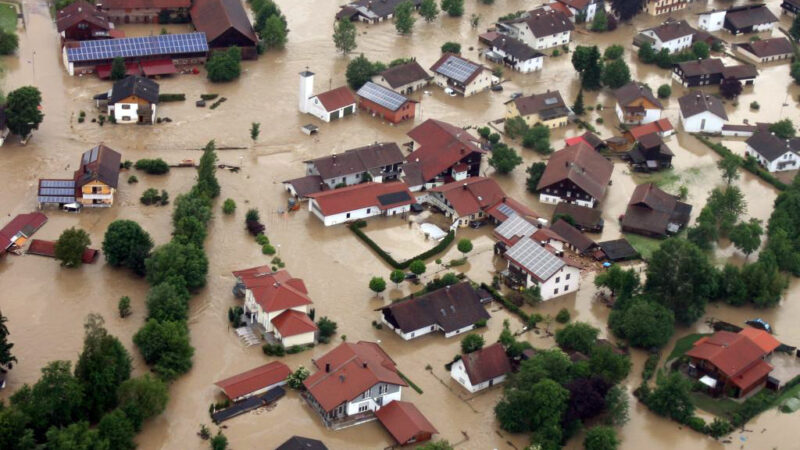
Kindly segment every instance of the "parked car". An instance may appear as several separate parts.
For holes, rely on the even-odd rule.
[[[469,225],[471,228],[476,229],[483,227],[486,223],[486,221],[471,221]]]
[[[513,100],[522,96],[523,94],[520,92],[514,92],[516,93],[512,93],[510,97],[511,99],[512,100]]]
[[[450,96],[455,96],[457,95],[455,91],[449,87],[444,89],[445,94],[449,95]]]
[[[496,84],[491,87],[491,89],[492,91],[499,92],[503,91],[503,86],[499,84]]]

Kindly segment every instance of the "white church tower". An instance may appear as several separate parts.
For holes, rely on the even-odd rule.
[[[299,101],[299,110],[303,113],[308,113],[308,107],[307,107],[309,98],[313,95],[314,77],[314,73],[306,70],[299,74],[300,76]]]

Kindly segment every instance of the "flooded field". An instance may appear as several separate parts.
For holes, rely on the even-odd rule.
[[[257,206],[272,242],[292,275],[304,279],[319,315],[333,318],[348,341],[377,340],[424,393],[404,389],[403,398],[415,403],[445,438],[465,449],[522,449],[528,438],[499,431],[491,411],[502,391],[498,387],[468,400],[443,367],[459,350],[459,340],[430,335],[407,343],[387,329],[377,330],[370,323],[379,318],[374,309],[417,288],[405,283],[398,288],[391,283],[381,298],[367,288],[371,276],[388,277],[390,268],[343,226],[326,228],[304,209],[287,215],[280,181],[304,174],[302,161],[378,141],[408,142],[407,130],[431,117],[461,125],[481,126],[504,115],[504,103],[512,92],[536,93],[558,88],[569,105],[580,87],[568,55],[546,59],[542,73],[524,75],[507,71],[504,93],[486,92],[469,98],[449,97],[436,87],[421,95],[416,122],[391,126],[363,113],[327,125],[297,111],[298,73],[306,68],[316,73],[316,92],[345,84],[344,70],[350,58],[336,54],[332,41],[332,20],[340,2],[278,0],[291,29],[286,50],[267,53],[257,61],[244,63],[241,80],[217,86],[206,82],[204,72],[159,80],[162,93],[186,93],[187,101],[162,104],[159,115],[173,121],[150,127],[77,123],[80,110],[97,117],[91,96],[109,89],[110,84],[91,77],[70,77],[63,71],[57,34],[44,0],[22,0],[28,31],[21,33],[19,57],[3,57],[3,93],[31,83],[42,89],[45,121],[26,147],[11,138],[0,150],[0,213],[6,217],[35,209],[36,179],[72,173],[81,152],[101,141],[122,153],[124,159],[160,157],[171,163],[201,155],[197,150],[213,138],[219,146],[239,149],[219,151],[220,162],[243,165],[240,173],[219,172],[223,198],[233,198],[239,206],[234,217],[215,214],[206,244],[210,265],[207,288],[192,299],[190,323],[195,367],[171,386],[167,412],[146,424],[137,441],[142,449],[204,448],[196,434],[201,423],[209,424],[208,407],[218,395],[213,382],[269,361],[258,347],[245,348],[228,326],[226,310],[237,303],[231,293],[232,271],[270,262],[243,228],[244,210]],[[130,339],[144,319],[147,283],[125,271],[112,270],[102,260],[75,270],[62,269],[55,261],[35,256],[9,256],[0,262],[0,306],[7,317],[19,360],[0,399],[36,379],[47,360],[76,358],[82,343],[82,320],[90,312],[98,312],[131,352],[137,374],[147,370]],[[442,17],[430,25],[418,19],[413,36],[399,37],[391,24],[359,25],[358,50],[371,59],[385,61],[414,55],[426,68],[438,58],[441,43],[459,41],[467,58],[478,59],[477,35],[498,16],[533,6],[525,0],[497,0],[492,7],[466,0],[465,19]],[[293,392],[272,410],[248,414],[225,423],[232,448],[272,448],[295,433],[323,440],[330,448],[385,448],[393,441],[377,422],[332,433]],[[122,174],[116,205],[109,210],[88,210],[76,215],[47,210],[49,221],[35,237],[54,240],[67,227],[78,226],[90,233],[93,247],[100,247],[107,224],[117,219],[136,219],[159,244],[169,241],[171,207],[142,206],[137,199],[146,188],[166,189],[173,198],[193,185],[194,171],[177,168],[164,177],[138,174],[139,184],[125,184],[128,174]],[[732,122],[800,118],[796,101],[800,88],[791,83],[787,64],[762,66],[755,87],[747,87],[736,105],[725,105]],[[716,167],[717,156],[694,138],[680,133],[666,141],[676,155],[667,191],[686,184],[696,216],[711,189],[723,182]],[[632,401],[630,422],[620,430],[623,449],[719,449],[721,444],[654,415]],[[772,323],[781,341],[799,344],[800,282],[794,278],[781,306],[766,311],[710,305],[706,316],[737,323],[757,316]],[[797,448],[793,431],[797,418],[770,410],[731,437],[742,449]],[[624,45],[633,76],[655,88],[670,81],[670,71],[636,64],[630,41],[635,31],[664,20],[643,15],[636,18],[636,26],[623,24],[613,34],[576,33],[577,44]],[[579,293],[561,297],[535,308],[552,316],[561,308],[570,309],[572,317],[606,330],[607,308],[594,300],[593,273],[585,273]],[[397,218],[370,220],[366,230],[404,259],[435,245]],[[620,236],[618,221],[636,184],[648,180],[631,174],[626,165],[616,161],[612,184],[602,205],[606,226],[598,241]],[[503,263],[492,256],[491,228],[459,230],[459,236],[473,239],[475,247],[466,264],[454,269],[477,281],[489,281]],[[507,192],[547,218],[554,208],[526,192],[524,167],[543,157],[520,147],[525,163],[510,175],[495,177]],[[760,180],[746,173],[736,182],[746,195],[749,216],[767,220],[776,192]],[[587,114],[587,121],[604,118],[597,131],[604,139],[617,131],[610,92],[585,93],[586,105],[601,104],[608,108]],[[518,320],[492,305],[492,318],[481,332],[489,343],[498,337],[503,319],[509,318],[515,331],[522,327]],[[338,341],[283,359],[293,369],[330,350]],[[216,93],[229,99],[215,110],[195,108],[194,100],[205,93]],[[679,128],[677,99],[685,90],[673,83],[673,98],[666,102],[666,116]],[[132,298],[134,314],[124,320],[116,315],[117,300],[124,294]],[[560,149],[564,139],[584,132],[572,126],[554,131],[552,146]],[[637,386],[645,355],[636,351],[628,391]],[[161,27],[122,26],[128,35],[156,34]],[[696,3],[685,14],[694,25],[694,12],[731,3]],[[553,346],[553,340],[529,333],[525,335],[536,348]],[[248,132],[251,122],[262,123],[261,138],[253,145]],[[312,138],[298,130],[305,123],[320,125],[320,133]],[[708,329],[701,319],[693,328],[679,329],[675,337]],[[478,30],[470,28],[467,18],[474,12],[482,17]],[[719,250],[719,258],[740,258],[730,247]],[[440,257],[445,261],[461,257],[455,246]],[[424,281],[443,269],[430,262]],[[746,106],[755,99],[762,105],[757,114]],[[581,436],[570,441],[569,448],[581,448]],[[444,230],[447,222],[435,217],[430,219]],[[780,1],[772,0],[769,7],[778,14]],[[174,33],[187,27],[169,27]]]

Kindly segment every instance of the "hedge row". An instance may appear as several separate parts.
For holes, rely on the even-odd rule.
[[[695,137],[722,157],[733,156],[739,159],[742,167],[746,170],[752,173],[781,191],[785,190],[788,186],[774,176],[768,171],[759,165],[755,158],[751,156],[744,158],[734,153],[724,145],[712,142],[703,136],[695,135]]]
[[[413,389],[419,394],[423,394],[423,390],[406,376],[406,375],[399,371],[398,370],[398,374],[400,377],[402,379]]]
[[[481,283],[480,287],[488,291],[496,301],[500,303],[510,312],[516,315],[522,319],[525,324],[528,324],[531,316],[524,312],[520,307],[516,305],[512,302],[507,299],[495,289],[485,283]]]
[[[407,269],[413,260],[420,260],[424,261],[446,250],[455,238],[455,232],[451,230],[444,239],[431,249],[405,261],[399,262],[386,252],[375,242],[370,238],[360,229],[366,225],[363,220],[347,226],[351,231],[363,241],[392,267],[396,269]]]
[[[164,94],[159,94],[158,98],[159,102],[168,102],[181,101],[185,101],[185,94],[182,93],[178,94],[172,94],[166,93]]]

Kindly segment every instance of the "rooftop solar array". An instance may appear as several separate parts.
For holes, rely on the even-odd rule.
[[[43,179],[39,181],[42,188],[69,188],[74,189],[75,183],[73,180],[63,179]]]
[[[516,214],[516,210],[515,212],[510,206],[505,203],[503,203],[498,206],[498,211],[505,215],[505,216],[509,218]]]
[[[408,99],[404,96],[393,91],[385,87],[376,84],[372,82],[368,82],[357,91],[357,95],[380,105],[390,110],[395,111],[401,107]]]
[[[69,196],[74,195],[74,188],[39,188],[39,196]]]
[[[516,236],[527,237],[533,234],[537,229],[537,227],[517,214],[513,214],[494,230],[495,232],[506,239],[510,239]]]
[[[564,261],[557,257],[537,242],[531,239],[522,239],[509,249],[506,254],[507,257],[515,261],[525,269],[541,280],[547,280],[561,268],[565,265]]]
[[[411,198],[407,191],[400,191],[396,192],[384,194],[377,197],[379,202],[382,206],[390,205],[411,200]]]
[[[450,55],[445,62],[436,69],[436,72],[463,84],[471,77],[476,70],[479,70],[480,66],[468,61],[453,55]]]
[[[40,203],[49,203],[66,204],[75,202],[75,196],[38,196],[37,200],[39,204]]]
[[[93,61],[109,60],[117,57],[132,58],[147,56],[176,55],[194,53],[208,53],[208,46],[205,33],[201,32],[160,35],[114,39],[84,41],[80,41],[78,47],[66,47],[68,62]]]
[[[82,156],[82,161],[83,165],[91,163],[97,160],[98,155],[99,151],[99,146],[97,146],[85,152]]]

